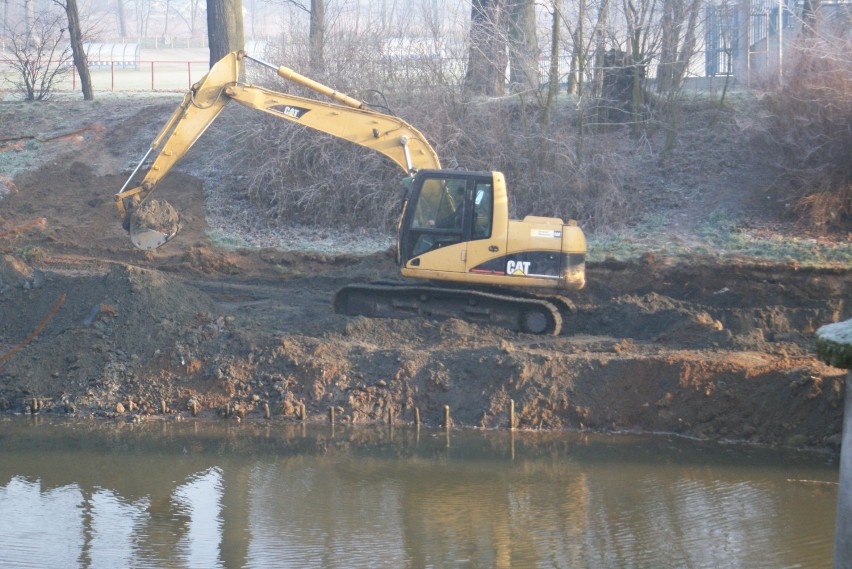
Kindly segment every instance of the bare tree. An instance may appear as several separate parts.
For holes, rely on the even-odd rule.
[[[175,7],[175,12],[180,19],[184,22],[188,29],[192,38],[194,38],[200,35],[199,24],[202,20],[201,13],[202,0],[188,0],[181,6]]]
[[[210,63],[211,68],[218,61],[230,52],[242,49],[244,45],[244,37],[242,7],[241,0],[207,0],[207,14]]]
[[[83,94],[84,100],[94,100],[94,90],[88,66],[87,56],[83,44],[83,34],[81,28],[79,14],[76,0],[54,0],[54,3],[63,8],[66,14],[70,44],[73,56],[74,65],[80,78],[81,89]]]
[[[305,13],[309,16],[309,63],[312,74],[319,75],[325,72],[325,54],[326,12],[326,7],[325,0],[310,0],[310,4],[297,0],[277,0],[283,4],[292,6]]]
[[[665,94],[679,91],[683,84],[689,62],[695,52],[697,36],[696,32],[700,11],[703,6],[702,0],[664,0],[662,9],[663,13],[660,24],[661,34],[659,61],[657,69],[657,92]]]
[[[7,48],[12,57],[9,64],[15,72],[14,76],[5,80],[22,93],[26,101],[40,101],[49,98],[57,81],[70,71],[69,64],[73,57],[64,32],[64,16],[51,11],[45,11],[34,17],[28,24],[16,29],[6,28]]]
[[[506,52],[505,0],[473,0],[471,10],[471,24],[469,41],[468,64],[464,83],[467,91],[475,95],[500,96],[504,94],[505,90],[507,61]]]
[[[630,78],[630,93],[631,135],[636,136],[640,135],[642,121],[645,113],[646,102],[644,84],[646,68],[652,56],[655,37],[652,23],[655,17],[657,0],[623,0],[628,46],[627,54],[629,59],[626,63]]]

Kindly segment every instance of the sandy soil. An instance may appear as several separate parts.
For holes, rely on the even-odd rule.
[[[159,191],[184,215],[184,231],[167,246],[151,254],[135,250],[119,223],[111,198],[124,181],[127,140],[144,136],[127,122],[141,119],[109,116],[102,127],[56,143],[40,163],[7,181],[0,215],[0,411],[115,417],[130,421],[190,415],[231,420],[263,420],[268,408],[273,420],[296,421],[303,403],[311,421],[326,421],[331,407],[341,423],[412,422],[416,409],[425,425],[441,425],[446,404],[456,426],[506,428],[512,399],[520,428],[642,431],[836,450],[840,443],[844,371],[822,365],[814,356],[814,330],[823,324],[852,317],[849,296],[852,268],[817,269],[747,260],[673,259],[648,254],[635,262],[608,261],[588,264],[588,287],[574,298],[578,310],[560,337],[536,337],[458,321],[372,320],[334,315],[330,303],[335,290],[348,282],[393,278],[397,274],[389,252],[365,256],[290,252],[268,249],[227,249],[214,246],[207,237],[202,182],[184,173],[172,173]]]

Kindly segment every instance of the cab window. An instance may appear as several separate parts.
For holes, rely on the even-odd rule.
[[[425,178],[419,191],[410,224],[410,230],[406,239],[405,258],[411,258],[435,249],[462,242],[464,238],[466,220],[472,210],[465,205],[467,182],[465,178],[437,178]]]
[[[461,231],[463,226],[464,198],[465,180],[426,179],[424,182],[419,195],[412,223],[412,228],[419,229],[437,229]]]
[[[493,213],[493,189],[491,183],[482,182],[478,182],[475,187],[473,213],[474,217],[472,239],[485,239],[491,237]]]

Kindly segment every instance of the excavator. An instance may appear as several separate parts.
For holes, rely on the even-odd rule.
[[[336,313],[369,317],[399,317],[456,318],[500,326],[524,333],[558,335],[573,305],[565,293],[581,289],[585,283],[586,237],[576,221],[528,215],[521,220],[509,219],[508,191],[503,173],[493,171],[442,170],[437,154],[419,131],[398,117],[371,109],[366,103],[346,95],[283,66],[276,66],[237,50],[220,59],[188,92],[114,198],[124,227],[137,249],[154,250],[171,240],[179,231],[183,219],[168,202],[151,198],[159,182],[188,151],[231,101],[379,152],[399,166],[404,171],[402,207],[397,227],[396,258],[403,280],[350,284],[336,292],[333,303]],[[244,81],[247,60],[270,69],[281,78],[331,100],[327,101],[274,91]],[[140,182],[133,182],[152,153],[154,158]]]

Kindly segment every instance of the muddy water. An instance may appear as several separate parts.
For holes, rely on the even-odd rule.
[[[0,419],[0,567],[573,567],[596,568],[827,567],[831,565],[837,469],[828,456],[716,445],[663,437],[599,436],[530,433],[417,431],[412,428],[330,429],[327,425],[192,423],[123,424],[105,423],[70,424],[27,418]]]

